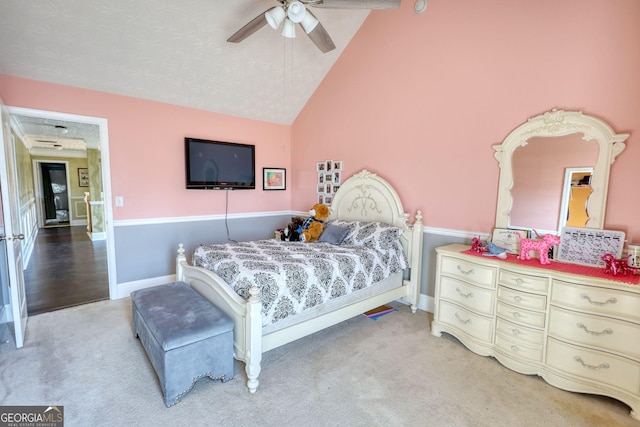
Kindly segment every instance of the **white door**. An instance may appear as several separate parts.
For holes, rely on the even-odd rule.
[[[0,152],[0,187],[2,211],[2,216],[4,224],[4,233],[1,237],[6,246],[7,266],[10,291],[10,300],[15,332],[16,348],[23,347],[27,321],[27,308],[23,269],[22,245],[21,241],[25,237],[21,234],[20,225],[17,189],[15,169],[14,148],[11,136],[8,110],[0,98],[0,117],[2,125],[2,132],[0,132],[0,141],[4,148]]]

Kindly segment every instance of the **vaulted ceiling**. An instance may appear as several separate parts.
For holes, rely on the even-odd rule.
[[[278,3],[274,0],[112,0],[108,1],[96,0],[2,0],[0,7],[0,73],[157,101],[274,123],[291,124],[363,22],[370,11],[366,9],[331,9],[313,8],[313,12],[335,42],[336,49],[323,54],[298,26],[296,39],[286,39],[277,31],[266,25],[239,44],[227,43],[227,39],[246,23]]]

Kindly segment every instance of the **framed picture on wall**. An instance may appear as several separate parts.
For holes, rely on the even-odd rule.
[[[286,169],[280,168],[263,168],[263,190],[286,190]]]
[[[82,187],[89,187],[89,177],[88,168],[78,168],[78,172],[79,186]]]

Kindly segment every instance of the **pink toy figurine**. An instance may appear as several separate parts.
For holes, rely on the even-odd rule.
[[[473,237],[472,242],[471,251],[479,253],[486,252],[487,250],[483,245],[483,244],[479,237]]]
[[[551,262],[548,258],[549,247],[560,244],[560,237],[550,234],[546,234],[540,239],[520,239],[520,252],[519,259],[524,260],[531,260],[530,251],[533,250],[539,252],[539,258],[541,265],[550,264]]]
[[[615,276],[619,273],[625,275],[629,272],[628,259],[623,258],[621,259],[616,259],[612,254],[608,253],[604,255],[603,254],[602,259],[605,263],[605,274],[611,274]]]

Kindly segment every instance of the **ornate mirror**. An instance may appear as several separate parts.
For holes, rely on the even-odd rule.
[[[495,155],[501,169],[499,182],[496,218],[496,228],[533,228],[543,232],[558,232],[566,224],[567,206],[572,199],[574,206],[579,197],[584,206],[580,222],[586,228],[603,228],[610,170],[611,165],[624,149],[629,134],[616,134],[606,122],[578,111],[566,111],[554,109],[530,119],[513,130],[501,144],[494,145]],[[575,195],[570,191],[575,188]]]

